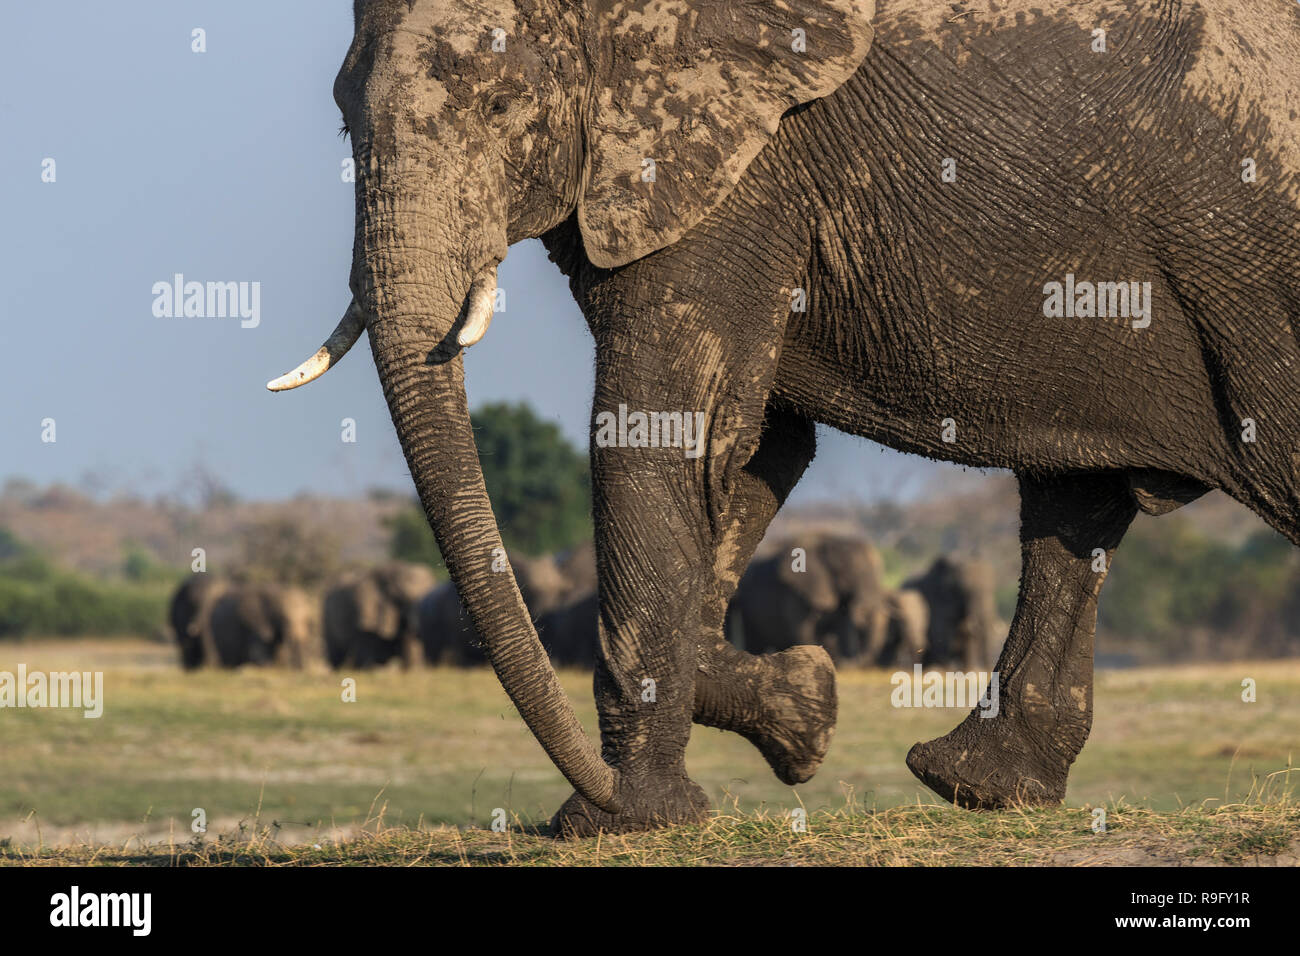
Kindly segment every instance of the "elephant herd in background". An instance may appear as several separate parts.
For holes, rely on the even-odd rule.
[[[734,646],[754,654],[774,653],[798,644],[822,644],[837,662],[880,667],[949,666],[982,671],[991,665],[1000,626],[995,614],[993,574],[986,562],[939,557],[927,571],[890,590],[885,584],[882,556],[866,539],[844,536],[804,537],[780,543],[765,557],[755,559],[743,576],[727,616],[725,633]],[[184,669],[274,665],[302,669],[323,661],[333,668],[367,669],[398,662],[404,669],[422,663],[461,666],[484,666],[488,661],[451,582],[438,581],[425,565],[395,561],[342,575],[328,587],[319,603],[299,588],[195,573],[176,591],[169,615]],[[556,666],[591,669],[597,643],[597,574],[594,546],[588,542],[564,553],[535,558],[518,556],[510,563],[545,648]]]
[[[171,601],[169,615],[172,632],[178,643],[182,667],[189,670],[209,665],[233,668],[248,664],[304,668],[318,656],[317,643],[319,612],[315,602],[301,589],[273,584],[233,581],[204,573],[191,575],[178,589]]]
[[[555,665],[585,668],[593,667],[597,640],[597,576],[594,544],[589,541],[565,553],[534,558],[516,558],[511,563],[523,599],[537,626],[543,644]],[[487,657],[453,586],[448,582],[424,596],[419,608],[419,628],[426,661],[430,663],[466,666],[487,665]]]
[[[938,557],[926,572],[905,581],[894,591],[885,586],[882,556],[869,542],[861,538],[833,536],[802,545],[794,540],[783,543],[767,557],[754,560],[742,577],[726,618],[726,638],[739,649],[755,654],[772,653],[799,644],[821,644],[836,662],[889,668],[920,663],[927,667],[954,666],[969,670],[988,670],[996,650],[1001,626],[994,607],[994,581],[991,567],[983,561]]]

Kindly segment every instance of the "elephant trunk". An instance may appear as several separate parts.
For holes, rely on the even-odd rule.
[[[472,324],[485,287],[468,269],[448,268],[450,273],[430,282],[423,269],[400,267],[387,276],[375,268],[395,247],[376,243],[358,265],[366,272],[367,300],[375,306],[368,325],[370,343],[389,410],[422,504],[448,569],[501,684],[548,755],[576,790],[597,807],[616,813],[618,778],[587,739],[537,636],[512,571],[495,572],[492,565],[504,551],[484,483],[468,410],[462,355],[453,338],[453,330]],[[457,309],[468,322],[451,324]],[[405,277],[424,273],[418,284]],[[430,329],[448,330],[439,339]]]

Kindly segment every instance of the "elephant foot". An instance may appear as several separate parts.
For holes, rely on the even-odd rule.
[[[709,816],[711,808],[705,791],[683,773],[672,773],[665,775],[651,775],[623,776],[619,793],[621,808],[617,814],[611,814],[596,807],[576,792],[567,799],[551,820],[551,834],[561,839],[591,837],[600,832],[608,834],[642,831],[679,824],[701,823]]]
[[[837,716],[837,695],[834,666],[830,656],[823,647],[815,645],[798,645],[766,657],[773,665],[772,675],[760,693],[762,712],[753,729],[741,734],[757,747],[780,780],[789,785],[805,782],[813,777],[825,757],[833,735]]]
[[[1058,747],[1042,745],[1045,737],[1040,729],[1031,730],[1022,722],[1003,717],[983,718],[972,712],[954,731],[928,742],[914,744],[905,759],[914,775],[944,799],[968,809],[1000,809],[1016,806],[1056,806],[1064,799],[1069,768],[1079,749],[1066,757],[1061,755]]]

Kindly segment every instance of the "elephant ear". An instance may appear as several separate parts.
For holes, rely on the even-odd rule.
[[[649,5],[621,0],[592,0],[587,43],[595,77],[586,130],[587,165],[577,211],[587,256],[597,267],[613,269],[673,243],[725,199],[756,155],[775,133],[782,115],[791,108],[831,93],[855,72],[870,47],[875,0],[697,0],[667,0]]]

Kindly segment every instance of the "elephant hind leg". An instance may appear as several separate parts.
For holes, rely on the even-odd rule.
[[[989,708],[977,707],[949,734],[910,749],[907,765],[919,779],[945,799],[969,808],[997,808],[1020,804],[1056,804],[1064,797],[1068,770],[1085,743],[1092,721],[1093,644],[1098,597],[1113,553],[1138,510],[1124,474],[1108,473],[1041,478],[1020,474],[1022,570],[1019,600],[1010,632],[993,675],[999,680]]]
[[[778,404],[769,404],[761,439],[749,462],[739,471],[716,547],[717,592],[703,604],[693,722],[735,732],[754,743],[780,780],[791,785],[810,779],[822,762],[833,734],[837,709],[834,667],[827,650],[817,645],[798,645],[776,653],[755,655],[736,648],[723,638],[723,618],[740,578],[772,519],[816,453],[814,423]]]

